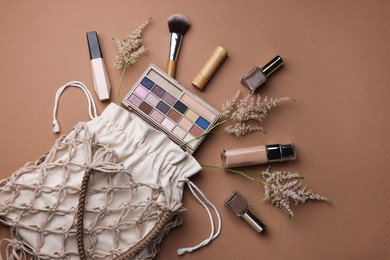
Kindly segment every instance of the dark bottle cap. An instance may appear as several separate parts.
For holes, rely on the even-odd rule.
[[[90,32],[86,33],[88,42],[90,57],[91,61],[93,59],[102,58],[102,54],[100,48],[97,32],[95,31]]]
[[[283,60],[279,55],[277,56],[261,68],[261,70],[267,78],[276,70],[283,64]]]
[[[282,145],[280,144],[266,145],[267,155],[268,161],[271,162],[279,161],[282,162],[282,161],[295,160],[296,158],[295,146],[293,142],[292,144],[286,144]]]

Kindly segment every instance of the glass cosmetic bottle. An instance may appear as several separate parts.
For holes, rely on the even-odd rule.
[[[293,160],[297,159],[296,158],[295,146],[293,142],[292,144],[277,144],[265,145],[253,147],[236,149],[232,150],[223,150],[221,154],[222,163],[224,168],[230,168],[237,167],[254,165],[259,164],[264,164],[274,162],[279,162]]]
[[[283,64],[283,59],[278,55],[264,66],[260,68],[256,66],[244,76],[241,80],[241,84],[243,84],[249,91],[252,94],[266,81],[269,76]]]
[[[265,229],[265,225],[258,219],[252,211],[249,203],[238,191],[234,191],[225,201],[225,205],[231,209],[237,216],[242,218],[253,228],[259,233],[264,233]]]

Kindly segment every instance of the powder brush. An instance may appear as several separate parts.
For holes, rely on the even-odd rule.
[[[169,59],[167,64],[166,73],[173,78],[175,77],[175,73],[177,60],[179,53],[183,37],[191,25],[187,17],[181,14],[173,14],[168,19],[168,25],[170,33],[170,42]]]

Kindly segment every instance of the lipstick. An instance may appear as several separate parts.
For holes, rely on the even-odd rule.
[[[96,31],[86,33],[88,42],[91,64],[94,89],[98,97],[102,101],[109,100],[110,96],[110,90],[111,88],[110,83],[104,62],[99,43],[98,36]]]
[[[232,150],[223,150],[221,153],[221,157],[223,165],[226,168],[255,165],[258,164],[263,164],[275,162],[279,162],[293,160],[297,159],[296,158],[295,146],[293,142],[290,144],[277,144],[265,145],[253,147],[236,149]]]
[[[224,47],[218,46],[216,48],[199,72],[196,76],[191,83],[192,85],[200,90],[203,90],[207,83],[215,73],[224,60],[227,56],[227,51],[223,48]]]

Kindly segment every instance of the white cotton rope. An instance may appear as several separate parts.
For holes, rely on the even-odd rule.
[[[210,220],[211,226],[211,233],[209,237],[196,246],[193,247],[181,248],[177,250],[177,254],[179,255],[183,255],[183,254],[192,252],[200,248],[205,246],[211,242],[213,240],[218,237],[221,231],[221,225],[222,227],[221,218],[217,208],[216,207],[204,194],[196,185],[189,180],[185,182],[187,183],[190,190],[194,196],[198,201],[206,210],[208,214]],[[196,192],[200,194],[201,196],[211,208],[213,208],[217,217],[218,223],[218,228],[216,233],[215,229],[213,217],[209,208],[199,197],[196,193]]]
[[[82,83],[78,81],[72,81],[67,83],[58,89],[56,93],[54,106],[53,113],[53,133],[59,133],[60,131],[60,126],[56,116],[57,114],[59,99],[61,95],[67,87],[76,87],[82,89],[86,96],[87,96],[88,102],[89,118],[93,119],[97,116],[97,112],[96,105],[92,96],[92,95],[86,86]]]

